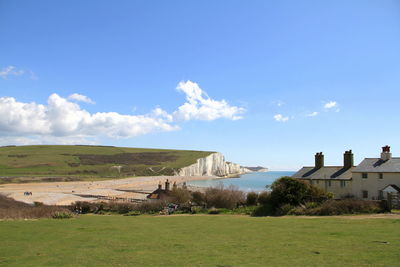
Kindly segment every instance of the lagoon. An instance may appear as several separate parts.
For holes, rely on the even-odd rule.
[[[214,187],[222,184],[226,187],[232,185],[243,191],[249,192],[252,191],[258,192],[262,191],[266,189],[266,185],[270,185],[277,179],[283,176],[291,176],[296,172],[290,171],[271,171],[267,172],[257,172],[245,174],[241,175],[240,178],[211,179],[207,180],[190,181],[186,183],[191,186],[204,187]]]

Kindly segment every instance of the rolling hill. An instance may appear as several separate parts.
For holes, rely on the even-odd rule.
[[[179,150],[173,150],[117,147],[107,146],[73,145],[75,146],[63,145],[35,145],[33,146],[8,146],[0,147],[0,183],[45,181],[70,181],[99,179],[122,178],[130,176],[173,175],[181,168],[189,165],[195,163],[198,158],[206,157],[214,152]]]

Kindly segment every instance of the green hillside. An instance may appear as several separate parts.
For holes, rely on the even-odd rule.
[[[54,145],[38,145],[34,146],[12,146],[0,147],[0,183],[39,181],[70,181],[94,179],[120,178],[134,176],[167,175],[173,175],[176,170],[194,163],[199,158],[207,156],[213,152],[195,151],[154,149],[134,148],[103,146],[88,146],[78,145],[74,146]],[[122,166],[119,171],[116,166]]]

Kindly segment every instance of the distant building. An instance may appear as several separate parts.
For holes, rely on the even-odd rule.
[[[362,199],[386,199],[388,193],[400,194],[400,158],[394,158],[390,152],[390,147],[386,146],[382,148],[381,158],[365,158],[358,166],[354,167],[354,157],[351,150],[344,152],[343,166],[324,166],[324,156],[322,152],[315,154],[315,166],[311,167],[304,167],[294,174],[292,177],[306,181],[316,186],[334,194],[334,198],[343,198],[347,196],[353,196]]]
[[[380,158],[365,158],[353,171],[353,193],[356,197],[366,199],[386,199],[386,193],[400,193],[400,158],[392,156],[389,145],[382,148],[382,152]]]
[[[161,183],[159,183],[158,188],[147,196],[147,199],[152,200],[164,200],[168,198],[170,191],[170,183],[168,179],[167,179],[165,183],[165,189],[162,189],[162,187]],[[174,184],[174,188],[176,186],[175,182]]]
[[[341,198],[347,195],[352,194],[352,171],[354,168],[354,158],[353,154],[351,150],[344,152],[343,162],[344,161],[343,166],[324,166],[324,156],[322,152],[316,153],[315,158],[315,166],[309,167],[304,167],[294,174],[292,177],[300,179],[306,181],[315,186],[325,190],[334,194],[335,198]]]

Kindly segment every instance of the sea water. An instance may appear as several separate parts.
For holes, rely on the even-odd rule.
[[[258,192],[266,190],[266,186],[270,185],[277,179],[283,176],[291,176],[296,172],[290,171],[270,171],[268,172],[257,172],[245,174],[241,175],[240,178],[211,179],[207,180],[191,181],[187,182],[188,185],[202,187],[214,187],[222,184],[226,187],[232,185],[243,191],[247,191],[248,192],[253,191]]]

